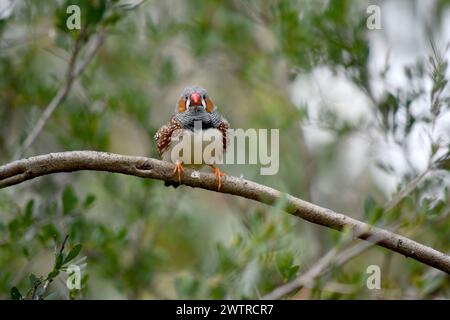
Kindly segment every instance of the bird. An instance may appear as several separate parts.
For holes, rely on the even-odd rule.
[[[227,120],[219,114],[218,108],[212,101],[205,88],[197,86],[190,86],[185,88],[176,103],[174,112],[168,123],[160,127],[155,136],[158,152],[162,160],[174,163],[175,167],[172,173],[178,176],[178,183],[181,184],[182,176],[185,167],[189,167],[195,169],[200,169],[208,165],[216,177],[218,182],[218,191],[221,191],[222,181],[222,177],[226,175],[215,165],[218,159],[221,160],[226,151],[229,141],[229,132],[230,126]],[[201,140],[196,140],[195,136],[199,134],[218,137],[217,141],[218,147],[217,154],[211,153],[213,157],[204,156],[205,141]],[[183,147],[190,148],[191,160],[195,157],[200,157],[201,161],[199,163],[192,161],[189,163],[184,163],[181,156],[172,152],[176,146],[180,147],[179,143],[184,143]],[[202,141],[202,147],[197,149],[194,145],[195,141]],[[201,156],[197,153],[201,151]]]

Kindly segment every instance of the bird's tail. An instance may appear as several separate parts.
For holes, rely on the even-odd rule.
[[[165,180],[164,185],[167,187],[173,186],[175,188],[179,187],[180,184],[176,182],[172,182],[166,181]]]

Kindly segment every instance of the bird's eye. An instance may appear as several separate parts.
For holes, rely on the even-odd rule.
[[[206,100],[206,95],[203,95],[203,99]]]
[[[184,97],[186,101],[187,99],[188,101],[188,96],[187,95]]]

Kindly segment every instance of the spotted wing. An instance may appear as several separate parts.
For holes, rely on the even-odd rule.
[[[183,129],[180,123],[174,118],[176,117],[172,117],[172,118],[168,124],[162,126],[157,132],[154,137],[157,143],[157,147],[159,155],[161,156],[168,147],[171,142],[171,138],[175,130]]]
[[[222,116],[221,121],[217,127],[218,130],[222,133],[223,141],[223,149],[225,153],[230,141],[229,138],[229,132],[230,126],[228,122],[225,118],[223,118]]]

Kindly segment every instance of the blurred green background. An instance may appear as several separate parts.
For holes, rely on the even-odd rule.
[[[33,143],[23,151],[23,157],[67,150],[95,150],[157,158],[154,134],[170,117],[182,88],[189,85],[203,85],[233,128],[276,128],[280,130],[280,171],[274,176],[260,176],[259,165],[231,165],[222,167],[227,173],[265,184],[325,207],[398,232],[446,253],[450,252],[449,183],[448,165],[450,128],[448,77],[450,1],[350,1],[340,0],[196,1],[112,1],[100,0],[56,1],[0,0],[0,164],[10,163],[56,94],[67,82],[67,71],[77,46],[76,67],[86,61],[100,34],[105,39],[79,77],[73,81],[63,102],[56,108]],[[52,299],[180,299],[257,299],[308,271],[331,250],[340,252],[357,243],[345,235],[292,217],[281,211],[282,202],[271,208],[248,200],[184,186],[174,189],[161,182],[120,175],[87,171],[47,176],[0,191],[0,298],[9,299],[12,291],[26,297]],[[371,248],[341,263],[333,261],[306,285],[281,298],[307,299],[450,298],[450,277],[417,262],[381,248]],[[82,250],[72,261],[82,266],[82,289],[69,290],[66,286],[67,272],[54,273],[59,248],[68,234],[64,255],[81,243]],[[68,30],[66,8],[73,3],[81,8],[81,30]],[[380,266],[382,289],[369,291],[366,284],[369,265]],[[381,29],[371,28],[367,20],[378,11]],[[48,288],[43,289],[44,282],[53,278]]]

